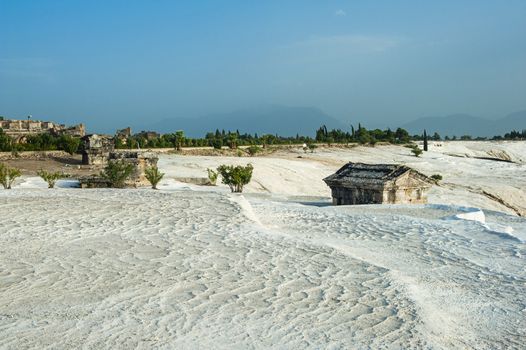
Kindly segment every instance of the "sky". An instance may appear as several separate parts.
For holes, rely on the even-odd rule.
[[[0,115],[15,118],[32,117],[66,123],[85,122],[91,130],[110,130],[119,127],[169,118],[196,118],[208,114],[228,112],[260,105],[313,106],[342,121],[361,121],[363,125],[392,126],[421,117],[466,113],[492,119],[526,108],[526,1],[522,0],[431,0],[275,1],[193,1],[75,0],[53,1],[0,0]]]

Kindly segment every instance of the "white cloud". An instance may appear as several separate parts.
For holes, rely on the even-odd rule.
[[[335,13],[334,12],[335,16],[345,16],[347,15],[345,11],[342,9],[338,9]]]

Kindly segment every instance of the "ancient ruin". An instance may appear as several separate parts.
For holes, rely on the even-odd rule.
[[[0,120],[0,129],[2,129],[4,133],[13,138],[16,143],[24,143],[28,136],[47,133],[55,136],[68,135],[78,137],[83,137],[85,134],[85,128],[84,124],[80,124],[70,127],[66,127],[65,125],[47,121],[40,121],[28,119],[26,120]]]
[[[114,141],[112,137],[105,135],[91,134],[83,137],[81,139],[83,147],[82,148],[82,164],[87,165],[105,165],[109,159],[110,153],[115,149]]]
[[[324,179],[325,183],[332,189],[333,205],[376,204],[388,203],[391,204],[414,203],[427,203],[426,193],[433,183],[429,178],[413,169],[403,165],[389,164],[376,164],[348,163],[337,171],[336,173]]]
[[[135,135],[136,137],[143,138],[149,141],[152,140],[156,139],[160,137],[160,134],[154,131],[141,131]]]
[[[132,151],[118,151],[110,153],[109,161],[122,161],[133,165],[134,171],[130,177],[126,182],[126,186],[131,187],[137,187],[150,185],[145,176],[145,172],[146,168],[151,167],[157,167],[158,157],[155,153],[150,152]]]
[[[132,164],[134,171],[125,183],[125,187],[137,187],[150,185],[145,176],[145,170],[149,167],[157,167],[158,157],[155,153],[150,152],[132,151],[113,151],[105,155],[96,159],[106,159],[104,165],[111,162],[121,161],[125,163]],[[80,186],[82,188],[104,188],[111,187],[111,183],[101,175],[93,175],[79,178]]]
[[[132,132],[130,127],[128,127],[124,129],[117,130],[115,134],[115,139],[120,140],[118,141],[122,144],[126,144],[127,140],[132,136]]]

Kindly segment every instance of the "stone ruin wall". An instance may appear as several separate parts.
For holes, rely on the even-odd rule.
[[[145,176],[145,168],[157,166],[158,157],[155,153],[140,151],[116,151],[113,139],[108,136],[94,134],[86,136],[82,139],[83,145],[83,164],[102,168],[110,162],[117,161],[122,161],[132,165],[134,170],[130,178],[126,183],[126,187],[137,187],[150,185]],[[108,187],[109,185],[106,181],[99,176],[93,176],[80,179],[81,187],[86,188]]]
[[[363,188],[333,187],[332,190],[333,205],[344,205],[367,204],[381,204],[383,201],[383,194],[382,190],[378,189],[368,188]]]
[[[427,192],[428,188],[422,187],[405,187],[388,186],[381,188],[367,188],[333,187],[332,190],[333,205],[376,204],[423,204],[427,203]]]
[[[149,182],[145,176],[145,172],[146,168],[151,167],[156,167],[158,162],[158,156],[155,154],[150,152],[128,151],[122,151],[120,152],[114,152],[110,153],[109,157],[109,161],[122,161],[129,164],[132,164],[134,168],[134,172],[132,174],[130,178],[125,184],[129,187],[133,187],[148,186]]]
[[[427,203],[427,188],[419,187],[405,187],[401,188],[391,189],[386,189],[383,193],[383,202],[391,204],[423,204]]]
[[[42,134],[47,133],[54,135],[68,135],[78,137],[83,137],[85,134],[85,128],[84,124],[79,124],[71,127],[67,127],[62,124],[57,124],[52,122],[46,121],[22,120],[0,120],[0,127],[6,134],[14,139],[18,143],[25,142],[25,138],[30,135]]]
[[[110,137],[102,135],[92,134],[94,135],[88,135],[82,138],[83,149],[82,154],[82,164],[87,165],[103,166],[107,164],[111,152],[113,152],[115,147],[113,139]]]

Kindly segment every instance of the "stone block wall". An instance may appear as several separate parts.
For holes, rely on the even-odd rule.
[[[133,165],[134,171],[131,177],[126,183],[127,186],[132,187],[148,186],[149,183],[145,176],[145,172],[146,168],[151,167],[157,167],[158,157],[156,154],[150,152],[128,151],[122,152],[114,152],[110,153],[109,157],[109,161],[122,161]]]
[[[427,203],[426,188],[408,188],[386,189],[349,188],[339,187],[334,187],[332,190],[333,205],[345,205],[368,204],[423,204]]]
[[[114,151],[114,142],[112,138],[107,136],[94,134],[92,135],[88,135],[82,138],[83,147],[82,156],[82,163],[86,165],[92,165],[103,166],[107,163],[110,158],[110,153]]]
[[[383,194],[382,190],[375,189],[351,188],[335,187],[332,190],[333,205],[344,205],[367,204],[379,204],[383,202]]]

